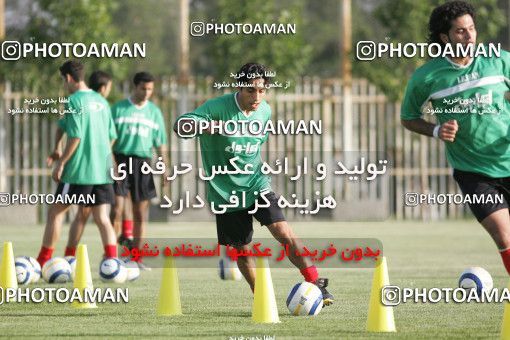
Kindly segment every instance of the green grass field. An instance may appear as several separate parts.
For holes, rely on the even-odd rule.
[[[204,338],[227,339],[231,337],[253,337],[274,336],[278,339],[287,338],[319,339],[382,338],[432,339],[445,338],[498,338],[503,314],[503,304],[456,304],[452,303],[420,304],[407,303],[394,308],[397,333],[387,334],[372,334],[365,331],[373,269],[323,269],[320,274],[330,279],[330,290],[338,300],[333,306],[327,307],[315,318],[290,316],[285,304],[288,290],[302,278],[294,269],[272,269],[272,275],[281,323],[269,325],[254,324],[251,319],[252,295],[246,282],[221,281],[213,268],[179,270],[181,301],[184,315],[176,317],[158,317],[156,311],[162,269],[154,269],[150,272],[143,272],[138,280],[129,284],[129,303],[120,305],[106,303],[93,310],[75,310],[67,304],[5,304],[0,306],[0,337],[52,337],[57,336],[103,338],[125,337],[132,338]],[[423,222],[305,223],[293,223],[294,230],[302,237],[376,237],[382,241],[389,268],[390,283],[402,287],[456,287],[458,276],[467,266],[483,266],[492,274],[495,287],[504,288],[509,281],[495,247],[489,237],[474,220],[447,222]],[[12,241],[15,255],[37,256],[43,231],[43,226],[0,226],[0,241]],[[149,237],[215,237],[216,233],[213,223],[176,223],[160,224],[150,223]],[[82,242],[88,245],[94,285],[98,287],[106,287],[98,278],[97,267],[102,253],[98,230],[89,223]],[[67,232],[66,226],[55,255],[62,256]],[[268,237],[269,233],[264,228],[256,227],[255,237]],[[46,286],[40,281],[37,286]]]

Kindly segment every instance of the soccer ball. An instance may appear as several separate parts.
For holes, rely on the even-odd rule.
[[[484,269],[480,267],[470,267],[464,271],[461,275],[459,279],[459,287],[469,290],[472,289],[476,289],[478,295],[480,296],[483,290],[489,292],[493,289],[493,281],[491,275]]]
[[[64,258],[56,257],[47,261],[44,265],[42,269],[42,275],[45,281],[49,283],[65,283],[71,281],[71,273],[72,269],[68,262]]]
[[[295,285],[291,290],[289,294],[287,299],[286,304],[290,312],[294,315],[306,316],[307,315],[314,316],[318,314],[321,310],[323,306],[323,296],[320,290],[317,286],[312,283],[308,282],[303,282]]]
[[[69,263],[69,264],[71,268],[71,274],[73,281],[74,281],[76,273],[76,258],[73,256],[67,256],[63,258]]]
[[[28,260],[31,263],[33,271],[30,283],[36,283],[40,279],[42,274],[41,267],[39,263],[36,259],[32,257],[24,256],[24,258]]]
[[[127,281],[133,281],[137,279],[140,275],[140,270],[136,262],[132,261],[129,259],[128,258],[125,262],[125,266],[127,271]]]
[[[18,284],[25,285],[30,283],[32,279],[35,275],[32,265],[29,260],[25,257],[16,257],[15,260],[15,268],[17,280]]]
[[[219,275],[222,280],[231,280],[238,281],[242,279],[242,275],[237,265],[237,262],[233,261],[228,257],[219,260]]]
[[[127,276],[127,270],[123,262],[116,258],[107,258],[102,261],[100,265],[99,274],[102,281],[104,282],[125,283]]]

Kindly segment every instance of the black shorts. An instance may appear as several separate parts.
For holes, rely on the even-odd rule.
[[[56,195],[68,196],[70,201],[77,202],[76,204],[82,206],[95,206],[103,204],[112,204],[114,201],[114,193],[112,184],[90,185],[86,185],[63,183],[62,182],[58,185],[55,196]],[[93,203],[81,203],[84,202],[88,202],[87,196],[93,196]]]
[[[222,245],[240,246],[248,244],[252,241],[253,231],[253,217],[255,217],[261,224],[266,226],[276,222],[285,221],[285,218],[281,209],[278,205],[278,198],[274,192],[270,192],[266,195],[266,199],[270,202],[270,206],[266,208],[260,208],[253,214],[249,214],[248,211],[253,210],[254,205],[246,209],[241,210],[228,213],[220,214],[215,215],[216,219],[218,242]],[[260,197],[258,202],[262,203]]]
[[[152,174],[144,174],[141,172],[141,168],[144,162],[150,164],[151,160],[148,158],[144,158],[136,156],[132,156],[116,153],[115,158],[118,167],[121,164],[126,164],[125,169],[127,173],[129,169],[129,157],[132,161],[132,174],[128,174],[122,181],[115,181],[114,185],[115,195],[126,197],[131,192],[131,198],[133,202],[138,202],[151,199],[157,196],[156,190]]]
[[[469,204],[471,210],[479,222],[480,222],[495,211],[502,209],[509,208],[508,202],[510,202],[510,177],[500,178],[492,178],[476,173],[468,172],[454,169],[453,176],[457,182],[463,194],[473,196],[492,196],[492,202],[483,204],[479,203],[473,203]],[[500,195],[503,195],[503,202],[495,197]]]

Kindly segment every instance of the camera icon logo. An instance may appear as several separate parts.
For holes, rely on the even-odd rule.
[[[416,207],[419,203],[419,194],[417,193],[411,192],[407,192],[409,193],[405,193],[405,205],[409,207]]]
[[[192,22],[190,25],[190,33],[191,35],[196,37],[203,36],[205,33],[205,23],[203,22]]]
[[[11,61],[15,60],[19,60],[21,57],[21,44],[17,41],[4,41],[1,46],[1,56],[3,60]]]
[[[0,206],[9,206],[11,202],[10,194],[8,193],[0,193]]]
[[[381,303],[386,306],[396,306],[400,304],[401,302],[401,292],[400,287],[396,286],[384,286],[381,291]]]
[[[179,137],[184,138],[192,138],[196,136],[197,134],[198,127],[197,120],[196,120],[192,118],[183,118],[177,121],[177,133]]]
[[[358,60],[363,61],[367,61],[374,60],[376,56],[376,46],[375,42],[371,41],[359,41],[356,46],[356,56]]]

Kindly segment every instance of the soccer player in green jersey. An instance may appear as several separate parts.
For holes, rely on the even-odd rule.
[[[215,133],[214,129],[200,134],[199,122],[258,121],[263,127],[271,117],[271,110],[264,98],[266,93],[267,71],[263,65],[250,63],[241,67],[238,75],[245,75],[239,79],[241,86],[237,92],[224,95],[207,101],[192,112],[181,115],[175,122],[174,130],[182,139],[199,133],[200,144],[203,167],[207,176],[211,176],[213,166],[228,166],[231,158],[238,157],[236,164],[243,170],[247,164],[253,167],[253,175],[239,174],[217,175],[207,182],[207,199],[213,212],[221,205],[230,202],[231,195],[237,195],[240,202],[245,201],[244,206],[230,207],[224,213],[215,213],[218,239],[219,244],[232,246],[241,251],[247,251],[252,248],[253,216],[272,233],[276,240],[289,246],[289,259],[300,271],[306,281],[315,283],[322,291],[325,306],[333,303],[334,298],[326,289],[328,280],[319,276],[316,268],[309,258],[297,256],[295,250],[304,248],[301,240],[296,236],[286,220],[281,209],[278,205],[278,197],[271,189],[270,178],[262,173],[261,145],[267,140],[268,135],[253,135],[249,133]],[[253,292],[255,281],[255,265],[253,257],[238,257],[237,262],[238,266]],[[254,209],[256,200],[262,204],[269,202],[269,207],[260,207],[254,214],[248,212]],[[261,196],[265,196],[265,201]]]
[[[165,164],[167,159],[167,140],[165,126],[161,110],[150,100],[154,89],[154,77],[145,71],[135,74],[133,81],[135,86],[132,95],[128,98],[117,103],[112,108],[112,115],[118,136],[113,148],[116,161],[119,167],[124,165],[126,170],[132,168],[132,173],[127,174],[126,178],[115,182],[115,206],[111,214],[113,223],[116,230],[120,229],[120,223],[125,199],[130,193],[132,202],[134,247],[141,248],[145,233],[147,216],[150,199],[157,196],[152,173],[144,174],[141,169],[145,161],[150,164],[154,147]],[[142,269],[146,269],[142,262],[137,262]],[[125,229],[121,237],[126,237]],[[167,184],[165,175],[163,184]],[[120,238],[119,243],[124,242]]]
[[[67,245],[65,251],[65,256],[75,256],[77,246],[81,238],[87,221],[92,211],[91,207],[83,206],[79,206],[78,210],[69,230]],[[106,99],[109,95],[112,85],[112,78],[108,73],[99,70],[93,72],[90,76],[88,86]],[[57,160],[60,156],[60,151],[56,150],[53,155],[57,154]]]
[[[105,99],[100,95],[87,87],[84,81],[84,69],[82,64],[76,61],[68,61],[59,68],[64,81],[65,90],[70,94],[66,108],[69,113],[65,114],[58,124],[61,131],[67,135],[67,143],[61,157],[49,157],[56,161],[52,177],[59,184],[55,195],[69,197],[74,201],[79,201],[82,196],[91,195],[95,198],[91,208],[94,219],[100,230],[106,257],[117,257],[117,251],[115,234],[108,216],[109,206],[113,199],[112,179],[110,178],[111,158],[111,144],[117,136],[111,117],[109,106]],[[55,203],[49,208],[47,222],[43,238],[42,246],[37,259],[41,266],[50,259],[59,236],[64,216],[70,205],[65,203]],[[57,132],[56,149],[61,140]]]
[[[457,55],[451,58],[447,57],[434,58],[415,71],[408,84],[402,106],[401,119],[403,126],[410,130],[421,134],[438,138],[445,142],[447,158],[453,169],[453,175],[464,195],[475,196],[491,196],[494,203],[480,203],[476,201],[469,206],[477,219],[488,232],[498,247],[506,269],[510,275],[510,216],[509,212],[510,190],[510,104],[506,96],[510,89],[510,54],[506,51],[501,51],[500,57],[472,56]],[[452,1],[437,7],[432,11],[429,22],[429,42],[444,46],[449,43],[455,48],[458,43],[465,47],[476,43],[477,38],[475,9],[469,3],[462,1]],[[438,126],[421,119],[422,113],[432,112],[436,115]],[[503,194],[504,199],[502,203],[494,198]]]

